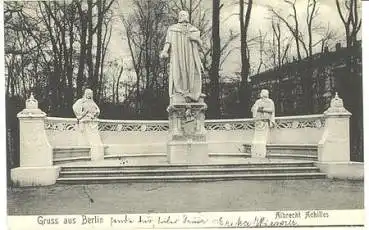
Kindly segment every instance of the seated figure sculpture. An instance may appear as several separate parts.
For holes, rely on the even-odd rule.
[[[255,103],[252,107],[251,109],[253,116],[253,118],[260,119],[267,119],[269,122],[269,126],[272,127],[275,125],[275,106],[273,101],[269,97],[269,91],[265,89],[262,89],[260,93],[260,97]]]
[[[93,91],[90,89],[86,89],[84,93],[84,96],[76,101],[73,106],[73,110],[78,121],[94,120],[95,119],[99,116],[100,112],[99,108],[95,102],[93,100]]]

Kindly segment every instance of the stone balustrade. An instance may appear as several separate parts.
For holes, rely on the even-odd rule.
[[[169,124],[167,120],[116,120],[98,119],[98,129],[101,140],[105,147],[105,155],[134,154],[144,153],[145,154],[165,154],[166,150],[166,143],[168,139]],[[275,117],[275,126],[269,130],[268,136],[265,136],[265,144],[298,144],[317,145],[321,139],[325,129],[326,118],[324,114],[319,114],[315,115]],[[255,134],[255,120],[251,118],[244,119],[217,119],[205,121],[206,138],[209,145],[209,153],[237,153],[241,151],[244,144],[251,145]],[[81,133],[80,125],[75,118],[45,117],[45,127],[47,138],[53,147],[83,146],[88,146],[88,142]]]
[[[122,153],[122,146],[126,153],[138,153],[142,152],[161,153],[165,153],[165,146],[168,138],[169,124],[167,120],[116,120],[98,119],[98,130],[103,144],[107,146],[105,154],[117,154]],[[321,140],[325,129],[326,121],[326,116],[322,114],[315,115],[275,117],[275,126],[271,128],[265,144],[314,144],[318,145]],[[251,118],[244,119],[222,119],[206,120],[205,125],[206,135],[210,153],[239,152],[243,144],[252,144],[255,127],[255,120]],[[88,143],[81,133],[80,125],[75,118],[46,117],[44,124],[47,138],[52,147],[69,146],[87,146]]]
[[[48,184],[54,183],[59,168],[54,168],[52,160],[52,149],[63,147],[67,148],[76,147],[90,147],[91,160],[102,160],[111,156],[118,156],[128,154],[135,155],[139,154],[147,156],[158,154],[165,155],[167,150],[167,144],[169,136],[169,120],[113,120],[97,119],[92,122],[79,122],[73,118],[67,118],[47,117],[37,106],[37,102],[32,96],[27,102],[26,109],[19,113],[21,142],[20,151],[20,167],[12,170],[13,181],[23,181],[30,169],[24,171],[25,167],[34,167],[32,172],[36,172],[41,167],[50,167],[49,180],[39,181],[29,181],[27,185]],[[342,100],[337,95],[332,101],[330,108],[324,114],[297,116],[276,117],[274,126],[270,127],[261,121],[253,119],[231,119],[205,120],[205,133],[209,154],[224,153],[237,153],[244,152],[243,147],[247,145],[251,146],[251,157],[266,157],[266,148],[267,144],[276,145],[312,145],[317,146],[319,163],[350,162],[349,119],[351,114],[344,109]],[[89,125],[87,130],[85,125]]]

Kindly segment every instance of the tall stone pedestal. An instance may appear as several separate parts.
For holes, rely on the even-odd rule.
[[[171,103],[167,109],[169,116],[170,136],[167,145],[167,152],[168,162],[171,164],[207,164],[209,160],[208,153],[208,146],[206,140],[206,133],[204,125],[205,117],[205,113],[207,106],[202,97],[199,102],[193,103],[187,103],[184,101],[175,100],[171,99]]]

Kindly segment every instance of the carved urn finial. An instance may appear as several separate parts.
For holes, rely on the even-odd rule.
[[[26,101],[26,109],[38,109],[38,102],[34,97],[33,92],[31,92],[30,96]]]
[[[20,112],[17,115],[18,118],[31,117],[46,117],[46,113],[45,113],[41,110],[38,107],[38,102],[34,97],[33,92],[31,92],[29,97],[26,101],[25,105],[25,109],[24,109]]]
[[[336,92],[334,98],[333,97],[330,103],[330,107],[325,111],[325,114],[330,113],[339,113],[350,114],[344,107],[343,99],[339,97],[338,92]]]
[[[335,97],[331,100],[330,107],[341,108],[343,108],[344,107],[343,102],[343,101],[339,96],[337,91],[335,94]]]

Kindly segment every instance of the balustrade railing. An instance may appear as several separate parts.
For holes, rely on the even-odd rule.
[[[45,120],[45,130],[64,131],[74,131],[78,130],[78,122],[76,118],[67,118],[51,117],[47,117]]]
[[[206,120],[205,123],[205,129],[209,131],[225,131],[244,130],[250,130],[254,129],[254,123],[253,119],[220,119],[218,120]]]
[[[289,129],[310,128],[321,128],[325,126],[325,119],[323,114],[318,114],[316,115],[312,115],[294,116],[276,117],[275,120],[275,128],[278,129]]]
[[[153,131],[168,131],[169,129],[169,125],[168,121],[164,120],[104,120],[100,119],[99,122],[99,131],[113,131],[117,132],[134,131],[146,132]]]
[[[169,124],[167,120],[115,120],[99,119],[99,131],[113,131],[117,132],[134,131],[148,132],[151,131],[169,131]],[[323,114],[316,115],[294,116],[275,117],[275,128],[280,129],[317,128],[321,128],[325,126],[325,119]],[[253,130],[255,126],[253,118],[248,118],[244,119],[223,119],[205,120],[205,129],[211,131],[221,131],[244,130]],[[45,121],[45,130],[70,131],[74,131],[78,129],[78,119],[71,118],[47,117]]]

